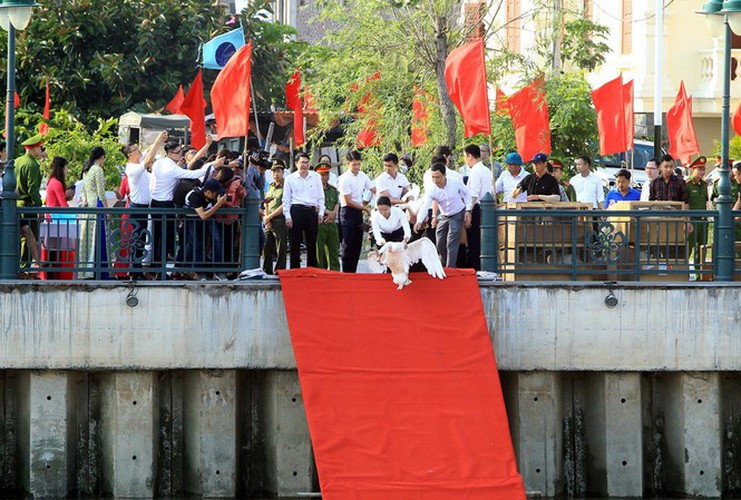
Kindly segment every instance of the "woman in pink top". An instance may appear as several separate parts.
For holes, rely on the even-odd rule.
[[[67,161],[65,158],[57,156],[52,160],[51,171],[47,184],[46,199],[46,206],[51,207],[68,207],[66,187]]]
[[[47,223],[49,228],[42,242],[42,257],[50,266],[60,268],[74,268],[74,251],[77,239],[76,220],[62,218],[62,214],[57,213],[49,216]],[[47,182],[46,201],[46,207],[68,207],[68,200],[74,195],[72,191],[67,191],[66,182],[67,170],[67,159],[58,156],[53,158],[51,165],[51,172]],[[73,279],[75,273],[69,272],[47,272],[41,279]]]

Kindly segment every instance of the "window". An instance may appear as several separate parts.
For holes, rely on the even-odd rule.
[[[507,0],[507,23],[506,27],[507,41],[507,47],[511,52],[518,53],[520,52],[520,41],[522,20],[520,19],[521,11],[521,4],[520,0]]]
[[[633,19],[632,12],[632,0],[622,0],[622,54],[632,54],[632,23]]]

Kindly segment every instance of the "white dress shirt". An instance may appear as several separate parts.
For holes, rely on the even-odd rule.
[[[152,172],[150,178],[150,192],[151,200],[162,202],[168,202],[173,200],[174,191],[179,179],[198,179],[204,175],[206,171],[211,165],[211,163],[205,164],[200,170],[190,170],[184,169],[168,157],[164,157],[157,160],[152,167]]]
[[[307,171],[304,178],[298,170],[286,176],[284,183],[283,204],[283,212],[287,221],[291,220],[290,210],[292,205],[300,205],[317,208],[318,212],[318,217],[323,217],[325,209],[325,197],[320,175],[313,171]]]
[[[400,228],[403,228],[405,239],[411,239],[411,229],[405,213],[399,207],[391,207],[389,218],[385,218],[378,210],[374,210],[371,215],[371,223],[374,236],[377,243],[381,244],[386,241],[382,237],[381,233],[392,233]]]
[[[369,190],[374,187],[373,183],[367,175],[361,171],[355,176],[349,169],[339,177],[338,184],[338,189],[340,197],[340,203],[342,207],[348,206],[344,196],[350,195],[352,201],[360,205],[363,205],[363,195],[365,190]]]
[[[431,169],[428,169],[423,176],[423,186],[425,194],[430,191],[434,188],[434,183],[432,179],[432,173]],[[463,183],[463,176],[459,172],[449,168],[446,168],[446,178],[450,180],[451,179],[459,181],[461,183]]]
[[[601,178],[595,174],[591,173],[585,177],[579,173],[570,179],[570,183],[574,188],[576,193],[577,201],[581,203],[592,203],[594,208],[600,208],[603,204],[605,196]]]
[[[522,167],[517,176],[514,176],[506,169],[502,171],[495,184],[495,193],[503,193],[503,198],[504,202],[527,202],[527,192],[524,191],[514,198],[512,197],[512,193],[517,187],[523,179],[529,175]]]
[[[125,170],[125,174],[128,179],[130,193],[129,200],[133,203],[141,205],[149,205],[151,200],[150,189],[151,175],[147,170],[143,163],[127,163]]]
[[[476,204],[479,204],[481,199],[488,193],[492,193],[493,183],[493,176],[491,170],[481,162],[477,162],[470,170],[468,178],[467,186],[471,196],[476,198]]]
[[[409,188],[410,184],[405,175],[399,172],[396,173],[396,177],[391,177],[387,172],[383,172],[375,179],[376,195],[378,198],[382,192],[387,191],[390,198],[395,199],[401,199],[404,188]]]
[[[444,216],[448,217],[457,214],[465,208],[469,212],[472,208],[472,202],[470,194],[465,185],[460,181],[446,177],[446,182],[445,187],[441,188],[434,184],[431,190],[425,194],[422,205],[417,213],[422,215],[423,219],[417,222],[423,222],[427,216],[428,211],[433,201],[437,202],[439,213]]]
[[[650,184],[651,182],[652,181],[648,180],[642,185],[640,201],[645,202],[650,201]]]

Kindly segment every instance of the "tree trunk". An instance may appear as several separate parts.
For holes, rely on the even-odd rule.
[[[553,51],[552,69],[556,72],[561,71],[561,51],[563,28],[562,0],[554,0],[554,20]]]
[[[445,124],[447,135],[446,145],[455,150],[457,138],[456,130],[457,126],[455,105],[449,97],[447,85],[445,78],[445,63],[448,55],[447,36],[447,19],[444,17],[438,17],[437,21],[436,38],[436,74],[440,106],[443,120]]]

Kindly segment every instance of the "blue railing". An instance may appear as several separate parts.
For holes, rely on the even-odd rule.
[[[496,209],[488,216],[482,216],[482,268],[496,272],[505,281],[664,281],[713,280],[717,271],[713,257],[717,254],[717,211],[527,209]],[[18,208],[18,218],[30,220],[38,237],[39,253],[45,265],[40,274],[47,279],[102,279],[108,277],[128,278],[187,279],[218,275],[234,276],[238,271],[260,267],[259,243],[261,230],[256,199],[251,198],[244,209],[221,209],[210,220],[202,221],[191,210],[151,208]],[[736,221],[735,278],[741,281],[741,222]],[[21,274],[27,269],[22,258],[18,268]],[[734,212],[734,217],[741,217],[741,212]]]
[[[482,237],[482,266],[499,274],[504,281],[664,281],[712,280],[717,272],[713,256],[717,254],[717,211],[646,210],[494,209],[490,221],[482,217],[482,231],[492,237]],[[741,224],[736,222],[736,279],[741,279]],[[741,216],[741,212],[735,212],[734,217]]]
[[[18,273],[39,273],[43,279],[96,279],[117,278],[196,279],[201,276],[236,275],[242,270],[259,267],[259,240],[261,228],[256,204],[249,199],[247,208],[233,209],[221,209],[209,219],[201,220],[193,210],[153,208],[80,208],[18,207],[18,217],[29,222],[38,239],[36,243],[43,268],[37,269],[31,266],[31,242],[23,241]]]

